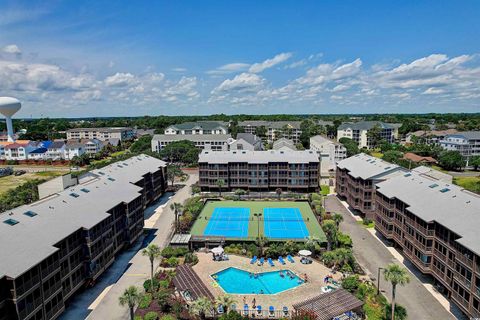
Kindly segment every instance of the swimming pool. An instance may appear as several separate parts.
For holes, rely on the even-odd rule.
[[[287,270],[257,273],[256,276],[247,271],[232,267],[230,267],[212,275],[214,279],[226,293],[235,294],[274,294],[297,287],[305,282],[291,271]],[[279,274],[283,273],[284,277]]]

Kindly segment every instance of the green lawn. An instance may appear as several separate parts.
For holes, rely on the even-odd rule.
[[[456,177],[453,179],[453,183],[462,187],[468,190],[476,193],[480,193],[480,174],[479,176],[465,177]]]
[[[17,187],[28,181],[36,179],[44,179],[48,180],[62,175],[69,171],[61,171],[44,171],[33,173],[28,172],[22,175],[18,176],[11,175],[2,177],[0,177],[0,194],[2,194],[9,190]]]
[[[322,185],[320,186],[321,190],[320,192],[322,196],[327,196],[330,192],[330,187],[327,185]]]
[[[215,208],[224,207],[233,207],[250,208],[250,217],[252,217],[254,213],[262,213],[264,208],[299,208],[306,226],[309,232],[310,236],[317,238],[322,242],[326,242],[326,237],[316,219],[308,203],[309,202],[293,202],[271,201],[209,201],[205,206],[191,229],[191,234],[194,236],[202,236],[210,218]],[[260,221],[260,226],[257,219],[252,219],[249,221],[248,238],[246,239],[231,239],[234,240],[248,240],[252,241],[256,239],[258,231],[263,235],[264,229],[263,221]]]

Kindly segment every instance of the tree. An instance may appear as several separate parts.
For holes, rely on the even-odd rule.
[[[263,126],[256,127],[255,130],[255,134],[258,136],[263,138],[266,137],[267,132],[267,128],[266,127],[262,125]]]
[[[146,135],[142,136],[137,140],[130,146],[130,151],[133,153],[142,153],[150,151],[152,149],[151,145],[152,137],[151,135]]]
[[[344,137],[339,140],[339,142],[346,148],[347,154],[347,156],[350,157],[359,153],[360,152],[358,146],[357,142],[349,138]]]
[[[282,189],[281,188],[277,188],[275,191],[278,197],[278,199],[279,201],[282,193]]]
[[[191,307],[193,312],[198,315],[199,315],[202,320],[206,318],[206,313],[210,312],[212,310],[213,306],[213,305],[212,301],[205,297],[200,297],[192,303]]]
[[[382,160],[392,163],[397,163],[400,158],[402,158],[403,154],[402,152],[394,150],[387,150],[389,151],[385,151],[382,157]]]
[[[406,308],[402,306],[397,304],[395,307],[394,314],[395,312],[395,320],[404,320],[408,317]],[[385,320],[392,320],[392,304],[387,304],[385,308],[386,316]]]
[[[322,227],[327,237],[327,249],[328,251],[332,250],[332,245],[336,240],[337,233],[337,229],[335,221],[326,219],[328,220],[323,221]]]
[[[345,277],[342,282],[342,288],[352,293],[356,291],[360,284],[360,282],[358,276],[359,275],[354,275],[346,277]]]
[[[168,165],[167,168],[167,179],[171,182],[172,188],[174,184],[174,182],[176,177],[180,177],[184,174],[183,173],[180,168],[176,165]]]
[[[217,188],[218,186],[219,197],[221,197],[221,191],[224,185],[225,185],[225,181],[222,179],[218,179],[216,182]]]
[[[236,302],[232,297],[232,296],[226,294],[218,297],[217,297],[216,301],[217,305],[222,305],[224,310],[224,313],[228,313],[228,310],[232,304],[235,304]]]
[[[439,163],[439,165],[443,168],[447,170],[458,170],[464,167],[465,166],[465,162],[461,154],[457,151],[445,151],[440,154],[440,155],[438,159]]]
[[[480,156],[478,155],[476,156],[472,156],[469,160],[469,165],[473,167],[476,172],[480,166]]]
[[[335,213],[334,215],[333,213],[332,220],[336,222],[335,223],[338,230],[340,224],[344,219],[342,215],[337,213]]]
[[[369,146],[373,148],[377,148],[384,140],[381,135],[382,133],[382,129],[380,125],[379,124],[375,124],[372,128],[367,131],[367,139],[369,143]]]
[[[237,197],[238,200],[241,200],[241,196],[246,194],[246,191],[242,189],[236,189],[235,192],[234,192]]]
[[[151,269],[151,287],[152,293],[154,290],[154,261],[161,256],[161,249],[156,245],[152,243],[142,250],[142,255],[148,257],[150,261]]]
[[[174,212],[175,218],[175,232],[178,232],[178,217],[180,213],[183,208],[182,204],[180,203],[175,202],[170,205],[170,209]]]
[[[267,238],[261,235],[259,235],[256,239],[256,243],[259,248],[259,255],[262,256],[263,256],[263,249],[267,243]]]
[[[396,289],[397,285],[403,286],[410,282],[410,278],[407,270],[396,264],[389,264],[384,270],[384,276],[385,280],[391,283],[392,287],[391,315],[391,319],[394,320],[395,318],[395,301]]]
[[[198,163],[198,155],[200,150],[196,148],[193,142],[188,140],[182,140],[176,141],[170,143],[166,146],[160,151],[160,156],[167,159],[171,162],[179,162],[190,165]]]
[[[121,306],[128,306],[130,313],[130,320],[134,320],[134,310],[135,306],[139,304],[142,298],[142,295],[135,286],[130,286],[123,292],[122,296],[119,297],[119,302]]]

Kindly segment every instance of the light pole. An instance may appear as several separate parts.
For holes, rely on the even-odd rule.
[[[380,293],[380,271],[385,269],[382,267],[378,267],[377,280],[377,297]]]
[[[260,219],[262,215],[262,213],[254,213],[254,216],[257,217],[257,237],[259,240],[260,236]]]

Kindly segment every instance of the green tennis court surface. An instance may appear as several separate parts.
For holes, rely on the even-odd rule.
[[[310,237],[316,238],[323,242],[327,240],[311,209],[307,202],[244,201],[209,201],[205,206],[192,228],[191,233],[194,236],[214,236],[223,237],[229,240],[255,241],[259,234],[271,240],[285,241],[286,240],[302,241]]]

